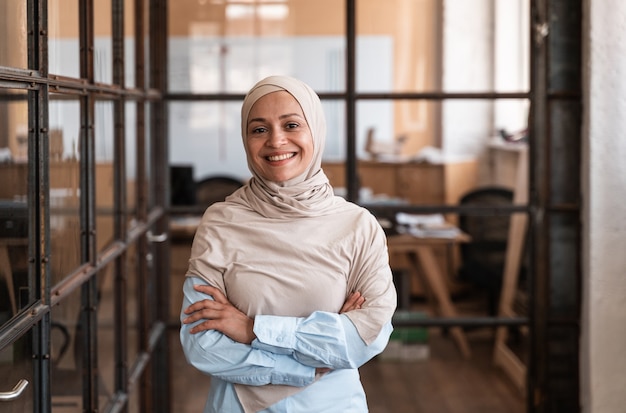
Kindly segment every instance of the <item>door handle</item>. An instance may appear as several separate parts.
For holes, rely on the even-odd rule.
[[[0,401],[11,401],[19,398],[28,385],[29,383],[26,379],[21,379],[10,392],[0,392]]]
[[[168,237],[168,233],[164,233],[156,235],[151,232],[152,231],[147,231],[146,236],[148,241],[152,243],[158,243],[166,241]]]

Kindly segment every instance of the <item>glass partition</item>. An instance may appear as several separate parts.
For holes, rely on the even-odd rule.
[[[79,78],[80,76],[79,51],[80,47],[79,42],[79,11],[78,0],[49,0],[48,5],[48,43],[49,73],[70,77]]]
[[[124,67],[125,71],[125,86],[128,88],[134,88],[136,85],[136,77],[134,60],[135,54],[135,35],[136,31],[135,16],[135,2],[139,0],[124,0],[124,48],[125,54],[124,59],[125,63]]]
[[[29,287],[36,284],[29,273],[28,258],[29,226],[28,201],[29,187],[29,171],[28,156],[29,146],[27,93],[22,90],[0,89],[0,183],[0,254],[0,298],[0,325],[13,317],[23,308],[29,305],[35,294],[29,294]]]
[[[273,74],[293,75],[307,82],[318,91],[342,91],[345,87],[345,6],[343,1],[329,0],[316,1],[298,0],[262,2],[202,2],[185,0],[169,3],[169,87],[171,92],[210,93],[244,93],[260,78]]]
[[[28,45],[26,11],[27,3],[22,1],[9,1],[5,0],[0,2],[0,66],[26,68],[28,63],[27,46]]]
[[[125,149],[126,163],[125,167],[126,177],[126,203],[129,225],[136,221],[137,207],[137,153],[137,103],[133,101],[127,101],[124,106],[125,114]]]
[[[113,214],[114,176],[114,142],[113,135],[114,131],[113,112],[113,102],[100,100],[95,103],[95,144],[96,174],[95,178],[96,194],[96,220],[97,240],[98,250],[101,251],[114,241],[114,218]]]
[[[80,101],[76,98],[59,95],[51,95],[49,108],[50,130],[50,235],[51,247],[50,267],[53,284],[57,283],[74,270],[82,263],[81,249],[80,202],[81,198],[80,185],[80,156],[79,147],[81,138],[80,117]]]
[[[94,20],[94,78],[95,82],[109,84],[113,82],[113,76],[112,71],[113,67],[112,60],[112,9],[111,0],[98,0],[93,3],[95,16],[98,16]]]
[[[97,274],[98,303],[97,334],[99,384],[98,403],[100,411],[106,411],[105,407],[112,402],[114,394],[116,371],[116,343],[115,324],[116,320],[115,313],[116,309],[115,266],[112,262]]]
[[[34,380],[33,379],[32,334],[30,331],[18,339],[12,344],[0,350],[0,392],[6,392],[11,391],[21,383],[20,389],[24,385],[22,395],[11,401],[1,401],[2,412],[7,413],[21,413],[33,411]],[[24,379],[27,383],[23,383]]]

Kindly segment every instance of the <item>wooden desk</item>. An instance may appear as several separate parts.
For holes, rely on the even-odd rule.
[[[388,244],[389,254],[404,253],[422,277],[424,284],[431,292],[434,300],[431,304],[435,311],[446,317],[457,317],[457,311],[451,299],[449,291],[445,281],[445,276],[437,261],[433,250],[433,246],[449,243],[468,242],[470,237],[465,234],[461,234],[454,239],[442,238],[420,238],[409,235],[394,235],[388,237]],[[450,331],[460,351],[464,358],[471,358],[471,351],[463,331],[460,327],[452,327]]]
[[[419,205],[457,204],[462,195],[477,185],[478,169],[476,160],[460,161],[436,164],[421,162],[384,162],[360,160],[357,166],[357,170],[361,186],[370,188],[375,196],[384,194],[394,198],[400,198]],[[324,171],[333,187],[345,187],[345,162],[332,162],[326,161],[321,165]]]

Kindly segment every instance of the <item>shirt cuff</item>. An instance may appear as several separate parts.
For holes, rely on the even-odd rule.
[[[287,356],[276,356],[276,362],[272,374],[272,378],[271,382],[274,384],[280,384],[300,387],[311,384],[315,378],[315,368],[300,363],[291,357]]]
[[[294,349],[296,342],[296,330],[298,325],[302,318],[292,317],[286,317],[266,315],[257,315],[254,319],[254,332],[259,342],[266,345],[286,349]]]

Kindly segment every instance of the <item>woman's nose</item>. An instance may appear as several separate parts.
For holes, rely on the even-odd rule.
[[[275,130],[270,133],[267,141],[267,145],[273,147],[278,147],[282,145],[287,141],[286,136],[286,134],[281,130]]]

